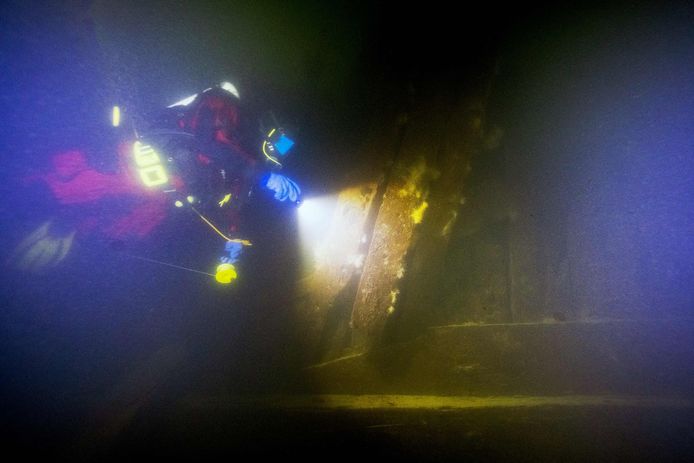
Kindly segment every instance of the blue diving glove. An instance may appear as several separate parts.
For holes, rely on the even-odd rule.
[[[243,249],[243,245],[241,243],[232,241],[228,241],[225,245],[225,251],[223,256],[219,259],[221,263],[233,264],[237,262],[240,256]]]
[[[282,175],[273,173],[270,173],[261,180],[261,184],[270,190],[275,192],[274,197],[276,200],[283,201],[289,200],[295,203],[299,201],[301,193],[299,186],[292,180]]]

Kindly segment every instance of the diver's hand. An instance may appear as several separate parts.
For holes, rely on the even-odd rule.
[[[225,252],[219,259],[221,263],[226,263],[233,264],[237,262],[243,249],[243,245],[241,243],[234,241],[228,241],[225,245]]]
[[[21,270],[34,272],[57,266],[67,255],[71,248],[76,232],[74,230],[61,234],[57,234],[53,229],[51,221],[46,221],[18,244],[9,260],[14,263]]]
[[[219,259],[220,264],[216,268],[215,278],[218,283],[224,284],[228,284],[235,280],[238,276],[236,268],[233,264],[237,262],[243,249],[243,244],[237,241],[228,241],[225,245],[225,252]]]
[[[282,175],[273,173],[267,174],[260,183],[264,186],[275,193],[274,198],[279,201],[284,201],[288,200],[294,203],[300,202],[301,191],[298,185],[292,180]]]

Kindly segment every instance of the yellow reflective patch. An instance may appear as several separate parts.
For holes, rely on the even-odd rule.
[[[138,141],[134,142],[134,155],[136,163],[139,167],[145,167],[160,163],[159,155],[156,152],[151,146],[143,144]]]
[[[160,165],[155,165],[140,170],[139,174],[144,184],[149,187],[156,186],[164,184],[168,182],[168,178],[162,166]]]
[[[270,143],[266,141],[264,141],[262,145],[262,151],[266,158],[270,161],[281,167],[282,165],[275,157],[268,153],[268,150],[274,150],[274,149]]]
[[[115,127],[119,127],[120,125],[121,118],[121,114],[119,106],[114,106],[112,110],[112,126]]]
[[[160,157],[152,147],[137,141],[133,145],[133,149],[134,159],[139,171],[140,178],[147,187],[159,186],[168,183],[169,179],[164,168],[160,163]]]
[[[226,194],[218,203],[220,208],[221,207],[230,201],[232,195],[230,193],[228,194]]]

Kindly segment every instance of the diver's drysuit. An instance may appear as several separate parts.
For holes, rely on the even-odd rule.
[[[269,170],[245,148],[249,142],[242,138],[238,98],[222,87],[215,87],[198,94],[189,105],[172,105],[166,115],[134,143],[131,139],[119,146],[120,169],[115,173],[101,173],[89,165],[83,152],[76,150],[59,153],[53,156],[53,168],[50,172],[32,177],[46,183],[59,206],[100,212],[96,214],[85,213],[73,224],[79,234],[99,232],[108,239],[118,241],[146,236],[162,223],[173,204],[190,207],[226,241],[220,261],[224,264],[232,264],[238,259],[245,241],[238,238],[241,211],[255,185],[274,191],[275,200],[298,203],[300,194],[299,188],[292,180]],[[49,226],[41,226],[41,233],[32,233],[30,242],[21,244],[34,261],[56,263],[66,255],[65,239],[54,237]],[[110,214],[100,207],[108,199],[128,205],[115,214]],[[160,173],[157,182],[143,174],[152,169]],[[141,159],[148,162],[137,166],[139,148]],[[263,142],[263,148],[274,149],[267,142]],[[45,249],[57,249],[46,256]],[[146,164],[156,158],[156,165]]]

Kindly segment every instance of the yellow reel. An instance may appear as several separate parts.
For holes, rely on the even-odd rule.
[[[222,284],[229,284],[238,277],[235,267],[232,264],[224,263],[217,266],[215,277],[216,281]]]

